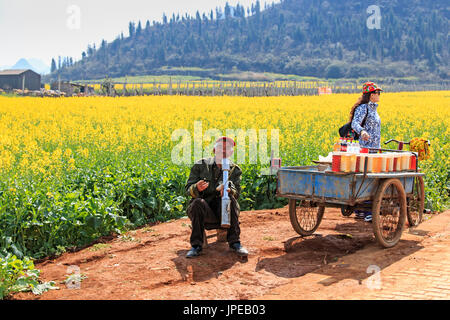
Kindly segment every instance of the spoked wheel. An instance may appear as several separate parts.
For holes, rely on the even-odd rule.
[[[324,206],[319,206],[316,204],[309,201],[290,199],[289,206],[289,210],[291,223],[295,231],[299,234],[303,236],[307,236],[311,235],[316,231],[320,224],[322,220],[324,214],[325,208]]]
[[[346,207],[341,207],[341,212],[344,217],[348,217],[351,216],[354,211],[353,208],[352,208],[348,206],[344,206]]]
[[[419,225],[422,222],[424,209],[425,197],[424,182],[423,177],[416,177],[414,181],[413,191],[412,195],[408,198],[408,202],[407,215],[409,226],[412,227]]]
[[[374,200],[372,212],[373,226],[374,234],[379,244],[386,248],[394,247],[399,241],[401,237],[406,219],[407,211],[406,195],[402,183],[397,179],[389,179],[382,182],[378,190]]]

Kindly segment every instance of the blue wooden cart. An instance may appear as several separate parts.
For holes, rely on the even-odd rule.
[[[320,225],[326,207],[340,208],[343,215],[348,216],[355,210],[368,210],[372,212],[372,218],[374,234],[380,245],[387,248],[395,246],[401,237],[407,217],[411,227],[417,225],[421,222],[424,206],[424,196],[423,174],[418,171],[383,173],[367,173],[367,162],[364,173],[357,173],[337,174],[330,171],[320,171],[320,166],[286,167],[279,169],[278,174],[277,196],[289,199],[289,210],[291,223],[295,231],[303,236],[308,236],[314,233]]]

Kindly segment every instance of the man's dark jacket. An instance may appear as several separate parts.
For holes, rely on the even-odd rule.
[[[209,204],[221,198],[220,193],[216,189],[222,184],[223,176],[223,171],[216,165],[214,156],[211,158],[207,158],[197,161],[191,169],[190,175],[185,187],[186,195],[194,199],[198,198],[202,198]],[[238,200],[241,192],[241,188],[240,184],[242,172],[239,166],[231,162],[230,164],[229,181],[230,181],[229,186],[231,190],[230,194],[234,199]],[[201,180],[209,182],[208,188],[202,192],[199,192],[195,184]]]

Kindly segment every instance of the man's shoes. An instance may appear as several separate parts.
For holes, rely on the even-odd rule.
[[[235,244],[230,245],[230,249],[237,253],[237,255],[242,256],[248,256],[248,251],[242,246],[240,242],[233,243]]]
[[[200,246],[194,246],[196,247],[192,247],[188,253],[186,254],[186,258],[192,258],[196,257],[200,255],[202,251],[202,247]]]

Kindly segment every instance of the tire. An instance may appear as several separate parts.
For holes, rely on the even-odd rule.
[[[381,182],[376,194],[373,205],[372,212],[373,231],[376,239],[381,246],[385,248],[390,248],[395,246],[399,241],[402,235],[406,219],[407,211],[407,207],[406,194],[402,184],[398,179],[388,179]]]
[[[423,217],[425,201],[425,195],[424,182],[423,177],[416,177],[414,182],[414,186],[413,193],[408,199],[407,215],[409,226],[412,227],[418,226],[422,221]]]
[[[297,200],[293,199],[290,199],[289,204],[289,210],[290,220],[293,228],[299,235],[304,236],[310,236],[316,231],[320,224],[322,220],[325,210],[325,206],[316,206],[309,201],[301,201],[297,207]]]
[[[341,207],[341,212],[344,217],[348,217],[352,215],[354,211],[353,209],[347,206],[345,207]]]

